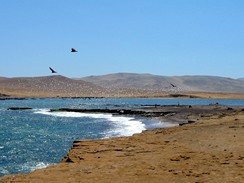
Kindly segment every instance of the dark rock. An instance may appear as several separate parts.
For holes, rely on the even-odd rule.
[[[6,110],[31,110],[33,108],[25,107],[11,107]]]
[[[65,161],[65,162],[70,163],[74,163],[69,156]]]

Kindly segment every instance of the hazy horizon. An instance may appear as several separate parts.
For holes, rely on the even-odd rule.
[[[72,79],[77,79],[82,78],[95,76],[96,77],[108,75],[119,74],[130,74],[147,75],[157,76],[170,77],[218,77],[223,78],[240,79],[244,79],[244,77],[235,78],[231,77],[220,76],[214,75],[171,75],[173,76],[162,75],[147,73],[132,73],[122,72],[119,72],[115,73],[100,74],[96,75],[96,74],[91,75],[74,77],[70,77],[56,73],[57,74],[51,74],[35,76],[16,76],[12,77],[2,76],[0,74],[0,77],[5,78],[32,78],[32,77],[34,78],[39,77],[60,76]]]

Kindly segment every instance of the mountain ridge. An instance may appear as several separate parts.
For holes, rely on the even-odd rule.
[[[212,76],[196,75],[192,76],[188,75],[184,76],[164,76],[148,74],[124,73],[116,73],[112,74],[109,74],[97,76],[90,76],[79,78],[85,81],[90,82],[95,84],[99,86],[102,86],[106,88],[128,88],[137,89],[164,90],[177,89],[183,91],[188,91],[211,92],[244,92],[244,80],[228,78],[229,77]]]
[[[81,78],[68,78],[64,76],[58,75],[31,77],[14,77],[12,78],[0,77],[0,97],[12,96],[27,97],[117,97],[185,97],[204,97],[203,95],[199,96],[199,92],[208,93],[214,92],[217,93],[235,93],[243,95],[244,93],[244,80],[228,78],[216,76],[164,76],[148,74],[126,73],[116,73],[97,76],[89,76]],[[191,93],[198,92],[197,96]],[[215,97],[216,95],[212,93],[211,95]],[[205,96],[210,97],[210,94]]]

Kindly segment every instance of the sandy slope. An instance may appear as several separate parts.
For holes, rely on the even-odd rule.
[[[107,84],[103,82],[97,85],[96,81],[93,83],[80,80],[73,79],[58,75],[52,75],[54,76],[32,77],[2,78],[0,76],[0,97],[70,97],[147,97],[190,97],[213,98],[227,98],[244,99],[244,92],[239,88],[244,88],[243,81],[230,81],[226,84],[224,81],[220,82],[221,84],[214,86],[219,88],[218,92],[208,92],[212,90],[210,89],[200,93],[198,89],[194,90],[192,89],[188,90],[184,85],[175,87],[170,86],[171,82],[175,83],[176,82],[166,80],[162,78],[158,78],[155,76],[151,76],[148,78],[129,78],[115,79],[114,83],[119,84],[123,80],[123,85],[118,86],[110,83]],[[226,90],[222,89],[224,86],[233,87],[230,91],[234,92],[221,92]],[[203,85],[207,89],[206,84],[202,84],[194,80],[193,84],[194,83],[198,83],[201,87]],[[211,88],[213,84],[207,87]],[[214,78],[213,80],[217,82]]]
[[[195,123],[166,129],[157,129],[137,134],[131,137],[114,138],[103,140],[97,140],[75,141],[71,150],[61,163],[44,169],[40,169],[25,175],[17,175],[7,176],[0,180],[0,182],[93,182],[102,182],[106,183],[111,182],[180,182],[209,182],[213,183],[226,182],[244,182],[244,150],[243,146],[244,140],[244,109],[234,110],[228,108],[228,114],[223,112],[202,115],[198,113],[192,113],[189,117],[201,119]]]
[[[80,78],[85,81],[90,82],[99,86],[110,88],[126,88],[143,89],[147,89],[157,91],[184,91],[188,92],[190,91],[213,92],[223,92],[238,93],[236,92],[243,93],[244,91],[244,81],[240,79],[235,79],[223,77],[211,76],[164,76],[148,74],[124,73],[116,73],[112,74],[103,75],[95,76],[91,76]]]

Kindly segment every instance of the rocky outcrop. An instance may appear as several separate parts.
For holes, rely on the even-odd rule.
[[[145,117],[155,118],[159,120],[177,123],[181,125],[184,124],[196,122],[200,119],[206,119],[210,118],[214,116],[220,116],[224,114],[229,114],[237,112],[240,112],[243,108],[236,106],[230,107],[222,105],[216,104],[211,104],[209,105],[157,105],[148,107],[140,108],[114,108],[92,109],[69,108],[50,109],[51,112],[60,112],[64,111],[69,112],[95,113],[108,113],[116,115],[125,115]]]

